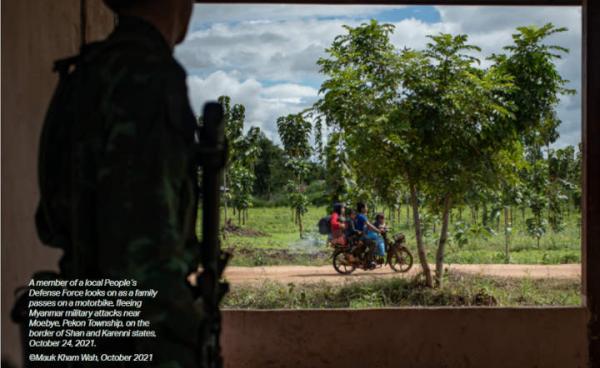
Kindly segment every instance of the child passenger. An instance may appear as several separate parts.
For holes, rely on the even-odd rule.
[[[362,232],[357,230],[355,226],[355,223],[357,215],[356,211],[352,209],[347,209],[346,211],[349,215],[346,220],[346,224],[345,233],[346,238],[349,243],[353,242],[354,240],[362,235]]]
[[[376,217],[375,221],[373,225],[379,229],[379,230],[384,231],[386,230],[385,217],[386,216],[382,213],[378,213],[376,216]]]

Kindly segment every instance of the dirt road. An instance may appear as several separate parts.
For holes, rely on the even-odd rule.
[[[269,280],[285,283],[314,283],[322,281],[337,283],[341,283],[385,277],[412,277],[421,269],[417,264],[406,274],[399,274],[392,271],[389,267],[368,271],[356,270],[353,274],[345,276],[337,274],[332,266],[277,266],[255,267],[227,267],[225,277],[232,284],[257,284]],[[478,264],[472,265],[448,265],[447,270],[478,275],[505,277],[557,278],[581,278],[581,264],[552,265]]]

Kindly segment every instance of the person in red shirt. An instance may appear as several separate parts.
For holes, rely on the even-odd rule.
[[[333,208],[333,212],[331,218],[330,224],[332,234],[331,243],[341,245],[346,245],[346,238],[344,233],[345,227],[345,222],[344,218],[345,212],[345,205],[341,203],[336,203]]]

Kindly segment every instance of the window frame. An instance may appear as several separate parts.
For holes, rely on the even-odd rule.
[[[600,101],[600,1],[586,0],[422,0],[406,0],[402,1],[386,0],[367,1],[351,0],[304,1],[300,0],[290,1],[262,0],[264,1],[240,0],[230,2],[222,1],[204,1],[196,0],[197,3],[242,4],[300,4],[339,5],[445,5],[510,6],[579,6],[582,10],[582,135],[582,236],[581,240],[582,254],[582,307],[587,310],[589,318],[587,329],[589,360],[589,367],[600,367],[600,163],[600,103],[592,103]],[[595,140],[597,144],[592,144]]]

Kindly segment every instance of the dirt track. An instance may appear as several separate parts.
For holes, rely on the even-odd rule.
[[[363,280],[371,278],[392,277],[412,277],[422,269],[415,264],[407,274],[399,274],[392,271],[389,267],[368,271],[356,270],[353,274],[346,276],[337,274],[332,266],[278,266],[256,267],[227,267],[225,277],[232,284],[256,284],[268,280],[276,281],[284,283],[314,283],[322,281],[340,283]],[[581,264],[551,265],[533,265],[475,264],[473,265],[451,265],[446,267],[451,271],[489,276],[506,277],[558,278],[571,278],[575,279],[581,277]]]

